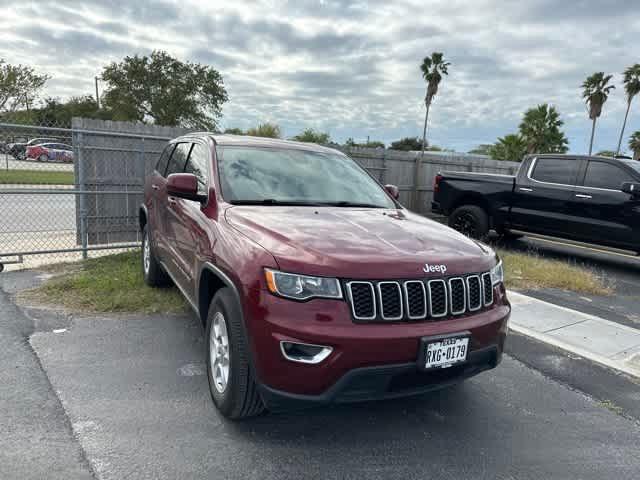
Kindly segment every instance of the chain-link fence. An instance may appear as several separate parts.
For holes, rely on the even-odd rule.
[[[19,268],[104,254],[119,249],[136,247],[139,241],[138,210],[143,198],[142,191],[145,177],[151,170],[167,141],[185,133],[185,129],[130,123],[74,118],[70,125],[32,125],[16,123],[0,123],[0,264]],[[399,186],[401,202],[419,213],[430,214],[433,176],[439,171],[450,170],[501,173],[514,173],[518,165],[510,162],[497,162],[484,157],[430,152],[423,157],[416,152],[403,152],[381,149],[344,147],[343,151],[351,156],[383,183],[391,183]]]
[[[116,122],[108,122],[74,119],[72,128],[8,123],[0,123],[0,264],[12,269],[62,261],[69,261],[102,254],[118,249],[132,248],[138,246],[138,209],[141,202],[144,178],[167,141],[185,132],[181,130]]]

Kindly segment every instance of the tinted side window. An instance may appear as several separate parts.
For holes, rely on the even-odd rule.
[[[172,152],[175,147],[175,144],[170,144],[166,146],[161,155],[156,166],[156,169],[160,175],[164,175],[168,162]]]
[[[570,185],[575,185],[576,176],[578,168],[580,162],[568,159],[538,158],[536,162],[532,176],[533,179],[543,182]]]
[[[584,182],[584,186],[615,190],[620,190],[622,183],[627,182],[634,182],[634,180],[627,172],[616,166],[605,162],[593,161],[589,161]]]
[[[185,168],[185,173],[190,173],[195,175],[198,179],[198,193],[203,194],[207,194],[208,176],[208,169],[207,164],[209,160],[208,148],[201,144],[194,144],[188,161]]]
[[[186,163],[192,144],[190,143],[178,143],[170,158],[167,170],[165,176],[175,173],[183,173]]]

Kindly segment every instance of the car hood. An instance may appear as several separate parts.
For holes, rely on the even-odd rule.
[[[488,271],[495,263],[495,255],[492,250],[439,223],[404,210],[367,209],[320,207],[235,206],[226,210],[225,217],[232,226],[262,246],[272,254],[283,271],[346,278],[417,278],[443,275],[437,271],[425,271],[425,265],[446,265],[446,275]]]

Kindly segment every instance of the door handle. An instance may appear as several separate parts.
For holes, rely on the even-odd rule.
[[[592,199],[592,196],[590,195],[580,194],[576,194],[575,197],[585,199]]]
[[[533,190],[534,189],[523,187],[519,187],[519,190],[525,192],[532,192]]]
[[[152,184],[151,188],[154,190],[159,190],[159,186],[154,184]]]

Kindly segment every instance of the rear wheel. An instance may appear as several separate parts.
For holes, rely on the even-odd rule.
[[[464,205],[455,209],[449,217],[449,226],[469,237],[476,239],[483,240],[487,237],[489,230],[489,216],[483,208],[475,205]]]
[[[216,406],[223,415],[231,419],[240,419],[258,415],[263,412],[265,408],[257,388],[249,361],[248,345],[241,323],[240,312],[232,292],[227,288],[222,288],[215,295],[210,305],[207,320],[206,337],[208,341],[207,358],[207,371],[211,396]]]
[[[141,246],[142,254],[142,267],[144,280],[147,285],[154,287],[166,286],[170,284],[170,279],[158,261],[153,251],[151,242],[149,241],[148,226],[144,225],[142,232],[142,242]]]

